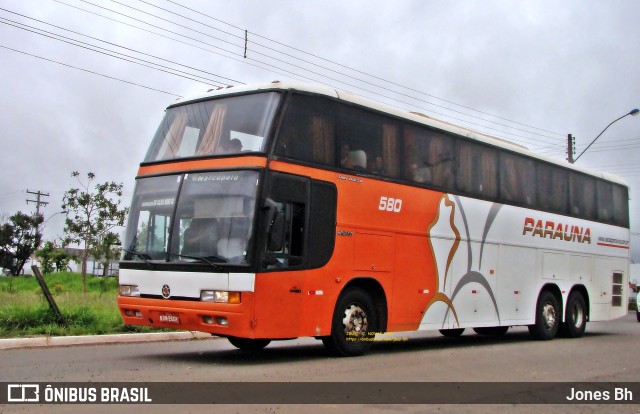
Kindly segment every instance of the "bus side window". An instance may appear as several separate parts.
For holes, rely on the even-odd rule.
[[[429,146],[428,155],[429,165],[431,169],[432,181],[435,186],[449,190],[453,188],[454,181],[453,170],[453,139],[444,135],[434,133],[430,141]]]
[[[498,152],[494,149],[466,141],[460,140],[458,147],[457,168],[457,188],[473,196],[493,199],[497,198],[498,188]]]
[[[399,166],[399,125],[394,121],[377,114],[347,105],[338,105],[337,128],[338,152],[337,167],[391,177],[397,177]]]
[[[597,219],[606,222],[612,221],[613,205],[613,191],[611,183],[609,183],[604,181],[598,180],[596,184],[597,200]]]
[[[500,196],[503,201],[520,203],[528,206],[532,206],[536,203],[535,182],[535,164],[533,160],[507,153],[500,153],[499,183],[500,187]]]
[[[333,104],[302,95],[293,95],[287,109],[276,145],[276,155],[283,156],[317,164],[332,165],[335,157],[335,110]]]
[[[588,177],[572,171],[569,176],[569,191],[570,213],[586,219],[596,219],[595,192],[595,179],[592,177]]]
[[[566,214],[568,202],[568,176],[567,171],[561,169],[561,168],[546,164],[540,163],[536,169],[536,174],[538,191],[537,195],[540,209],[560,214]]]
[[[455,182],[454,169],[454,155],[455,139],[451,136],[428,128],[415,126],[406,126],[404,130],[404,135],[403,139],[405,160],[403,177],[411,181],[434,186],[448,192],[454,191]]]
[[[613,206],[614,214],[613,221],[615,225],[627,227],[629,226],[629,212],[628,208],[629,204],[629,200],[627,188],[623,186],[613,184]]]

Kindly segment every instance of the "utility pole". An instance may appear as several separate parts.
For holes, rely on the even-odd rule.
[[[27,199],[27,204],[32,203],[36,203],[36,215],[40,217],[40,205],[45,206],[49,204],[48,202],[42,201],[41,200],[42,197],[49,197],[49,194],[40,192],[41,191],[34,192],[27,190],[27,193],[32,194],[37,196],[36,200],[31,200]]]
[[[575,147],[575,138],[571,135],[573,134],[568,134],[567,141],[567,161],[572,164],[574,163]]]

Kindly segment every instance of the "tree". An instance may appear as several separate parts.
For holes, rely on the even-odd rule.
[[[87,181],[84,185],[79,178],[80,174],[75,170],[71,176],[77,178],[81,188],[73,188],[64,193],[62,209],[67,212],[64,231],[66,244],[75,243],[83,246],[83,252],[80,259],[82,271],[83,296],[86,296],[86,279],[87,261],[90,251],[97,247],[115,227],[123,226],[128,210],[127,208],[120,208],[123,184],[118,184],[114,182],[107,182],[100,184],[96,184],[94,188],[90,188],[92,182],[95,178],[95,174],[90,171],[87,175]]]
[[[38,231],[38,227],[43,221],[42,215],[30,216],[21,212],[18,212],[10,217],[8,222],[3,223],[0,229],[0,265],[5,268],[9,269],[12,275],[20,275],[25,264],[40,245],[42,236]]]
[[[54,242],[46,241],[42,247],[42,248],[36,251],[35,254],[39,261],[41,269],[43,274],[49,274],[54,272],[54,266],[53,255],[56,248]]]
[[[92,256],[103,265],[103,276],[107,276],[108,269],[111,262],[115,260],[119,257],[121,251],[120,246],[120,241],[119,236],[115,233],[109,232],[92,248]]]
[[[46,274],[52,273],[55,271],[59,272],[66,270],[69,263],[75,256],[68,253],[55,242],[48,241],[44,243],[43,247],[35,252],[36,256],[39,260],[43,273]]]

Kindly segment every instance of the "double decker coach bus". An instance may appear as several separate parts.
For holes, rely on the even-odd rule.
[[[310,336],[321,339],[329,352],[344,356],[366,353],[378,333],[435,329],[447,336],[459,336],[467,327],[483,335],[502,335],[512,326],[528,326],[532,337],[545,340],[558,336],[581,337],[587,322],[619,318],[627,313],[629,246],[628,187],[620,179],[555,161],[502,140],[325,87],[281,82],[227,88],[169,106],[138,172],[120,266],[119,308],[126,324],[201,331],[224,337],[240,349],[261,349],[273,340]]]

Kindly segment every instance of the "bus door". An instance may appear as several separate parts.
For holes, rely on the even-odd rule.
[[[260,262],[260,274],[256,281],[256,296],[255,327],[256,335],[260,336],[260,332],[267,332],[274,337],[297,337],[302,304],[306,256],[305,245],[309,199],[309,178],[277,173],[273,173],[268,176],[261,214],[264,239],[261,243]]]
[[[303,177],[276,172],[270,172],[266,179],[261,215],[263,240],[258,242],[260,249],[260,272],[256,280],[256,335],[263,331],[282,338],[299,336],[300,323],[309,322],[303,320],[306,307],[303,303],[308,294],[306,275],[309,269],[317,269],[327,264],[333,253],[335,242],[335,228],[337,201],[337,192],[335,184]]]

